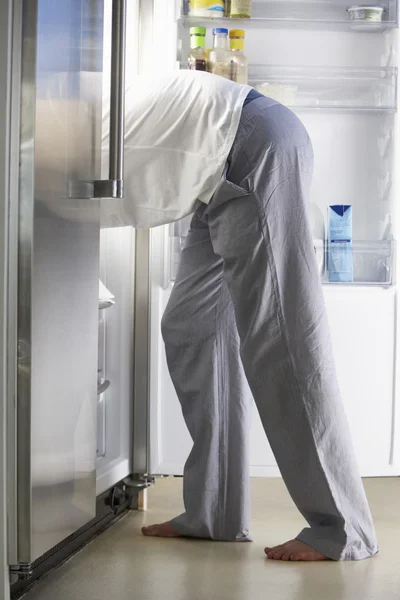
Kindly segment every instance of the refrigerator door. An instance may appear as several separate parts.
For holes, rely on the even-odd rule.
[[[158,435],[154,426],[161,418],[154,397],[158,398],[157,392],[153,390],[162,384],[155,371],[159,356],[153,342],[160,339],[159,322],[154,323],[153,315],[158,313],[158,297],[153,292],[153,251],[152,247],[153,231],[141,229],[136,231],[135,242],[135,302],[134,325],[134,396],[133,419],[133,454],[132,459],[133,473],[141,478],[153,473],[157,462],[153,458],[154,454],[158,455],[159,443]],[[139,0],[139,38],[138,73],[154,75],[170,70],[176,61],[176,31],[174,26],[175,6],[174,0]],[[155,257],[167,260],[168,256],[162,251]],[[156,228],[157,233],[165,228]],[[156,232],[155,239],[159,239]]]
[[[132,464],[134,474],[144,477],[151,472],[150,451],[150,414],[151,404],[150,393],[151,325],[150,321],[151,311],[150,304],[151,300],[150,255],[150,230],[137,230],[135,238],[135,296],[134,319],[134,380],[133,431]],[[157,37],[157,24],[156,13],[159,8],[157,0],[139,0],[139,39],[138,74],[157,72],[155,44]],[[164,15],[166,3],[164,1],[164,10],[160,13]]]
[[[24,0],[22,4],[22,53],[20,137],[18,301],[18,352],[16,426],[16,471],[17,517],[15,554],[20,570],[28,570],[31,563],[95,517],[96,483],[96,436],[98,297],[100,201],[84,191],[94,189],[101,178],[101,122],[102,110],[103,0]],[[117,180],[122,170],[121,157],[113,153],[114,164],[110,172]],[[116,112],[114,146],[118,149],[121,118]],[[105,186],[120,194],[122,189],[121,180]],[[118,11],[124,8],[124,1],[115,0]]]

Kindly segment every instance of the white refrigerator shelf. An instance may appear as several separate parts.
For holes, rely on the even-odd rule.
[[[266,65],[249,65],[249,84],[253,86],[266,95],[274,98],[293,109],[318,109],[341,110],[379,111],[395,112],[396,108],[397,68],[309,67],[274,66]]]
[[[376,5],[384,8],[382,20],[377,22],[365,21],[354,21],[350,19],[348,8],[357,4],[357,2],[338,0],[329,0],[322,2],[315,0],[297,0],[293,1],[283,0],[257,1],[252,3],[252,15],[250,19],[241,19],[225,17],[215,18],[188,16],[188,2],[184,0],[178,3],[178,22],[185,27],[197,26],[212,27],[227,27],[256,28],[275,27],[279,26],[297,28],[305,27],[332,28],[355,30],[362,32],[380,32],[390,28],[397,27],[397,3],[390,0],[376,3]]]
[[[335,67],[302,67],[254,64],[249,64],[249,84],[266,96],[276,100],[293,110],[320,110],[374,112],[394,113],[397,109],[397,82],[398,72],[397,68],[377,67],[371,68]],[[179,67],[183,70],[187,68],[187,64],[183,61]]]

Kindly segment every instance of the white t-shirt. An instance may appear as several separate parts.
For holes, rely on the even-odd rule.
[[[251,88],[208,73],[193,71],[178,71],[156,79],[138,77],[126,94],[126,104],[124,184],[124,200],[104,200],[102,204],[103,219],[102,227],[131,225],[136,228],[147,228],[175,221],[193,212],[197,201],[209,203],[221,177],[237,131],[244,101]],[[103,176],[107,177],[108,152],[108,133],[103,136],[104,171]],[[109,116],[105,115],[106,122]]]

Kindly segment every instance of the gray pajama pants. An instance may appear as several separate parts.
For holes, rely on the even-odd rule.
[[[184,513],[171,522],[176,531],[187,536],[229,541],[250,541],[249,522],[249,430],[253,395],[266,433],[286,485],[296,505],[309,524],[296,538],[334,560],[354,560],[367,558],[379,552],[370,511],[355,459],[350,435],[337,383],[324,302],[305,206],[313,169],[313,151],[307,132],[295,115],[274,101],[260,97],[244,107],[237,135],[227,162],[227,169],[209,205],[201,205],[193,217],[176,282],[162,322],[162,329],[170,372],[194,444],[184,470]]]

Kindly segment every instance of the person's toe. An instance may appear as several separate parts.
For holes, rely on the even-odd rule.
[[[265,552],[270,559],[290,561],[315,561],[328,560],[326,556],[318,552],[310,546],[298,540],[292,540],[282,545],[270,548],[270,547],[265,548]]]
[[[284,545],[278,546],[275,550],[273,558],[277,560],[282,560],[284,555],[288,554],[289,550],[285,544]]]
[[[289,560],[292,561],[300,561],[304,560],[304,554],[302,553],[296,552],[298,553],[291,553],[290,556]]]
[[[273,552],[275,549],[275,547],[266,547],[264,550],[265,553],[268,557],[269,558],[271,557]]]
[[[272,558],[273,553],[275,549],[274,547],[266,547],[264,551],[268,558]]]
[[[146,526],[142,527],[141,532],[145,535],[149,536],[154,535],[155,526],[154,525],[152,526]]]
[[[167,522],[159,524],[154,524],[150,526],[141,528],[143,535],[147,536],[162,537],[166,538],[181,537],[179,533],[174,530],[170,522]]]
[[[276,560],[280,560],[285,550],[283,546],[279,545],[270,549],[267,553],[268,558]]]

